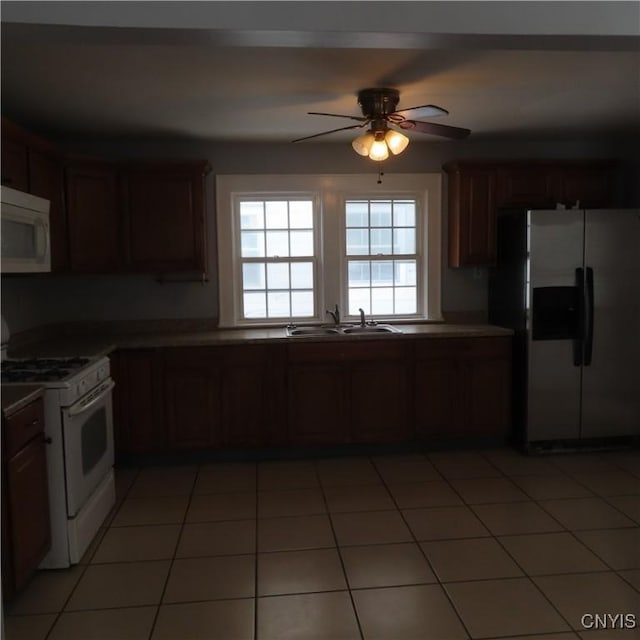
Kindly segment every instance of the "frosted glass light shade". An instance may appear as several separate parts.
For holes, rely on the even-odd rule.
[[[395,155],[399,154],[406,149],[409,143],[409,138],[401,133],[393,130],[388,130],[385,135],[385,141],[390,151]]]
[[[382,140],[375,140],[371,146],[369,153],[369,158],[375,161],[381,161],[387,159],[389,156],[388,148],[386,143],[383,138]]]
[[[371,147],[375,140],[375,136],[371,131],[367,131],[367,132],[355,138],[352,143],[353,148],[359,155],[367,157],[369,155]]]

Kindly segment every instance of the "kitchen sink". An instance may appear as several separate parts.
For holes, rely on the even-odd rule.
[[[331,327],[287,327],[287,336],[304,336],[309,337],[338,335],[341,333],[339,329]]]
[[[347,327],[343,329],[343,333],[348,334],[356,334],[379,333],[402,333],[401,330],[393,326],[386,324],[380,324],[376,325],[371,325]]]
[[[383,333],[402,333],[402,330],[387,324],[357,325],[324,326],[316,327],[306,327],[286,326],[286,335],[289,337],[318,337],[344,335],[378,334]]]

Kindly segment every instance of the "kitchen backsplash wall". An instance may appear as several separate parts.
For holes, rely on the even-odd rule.
[[[2,278],[2,311],[13,333],[50,323],[72,321],[178,318],[212,318],[217,316],[217,268],[215,230],[214,190],[216,174],[323,173],[363,173],[370,169],[373,184],[377,179],[377,167],[356,155],[347,143],[273,144],[187,141],[171,142],[128,140],[57,140],[60,146],[69,151],[105,158],[145,157],[208,159],[212,166],[206,188],[208,222],[209,282],[158,283],[154,276],[66,276],[50,274],[31,276],[6,276]],[[594,157],[621,158],[632,157],[633,149],[622,141],[595,138],[588,140],[496,140],[470,139],[463,142],[438,142],[422,143],[412,140],[409,152],[385,162],[385,172],[440,172],[443,163],[456,158],[585,158]],[[446,182],[443,180],[443,256],[442,307],[444,311],[470,313],[482,318],[487,308],[487,273],[485,269],[451,269],[447,267],[447,249]]]

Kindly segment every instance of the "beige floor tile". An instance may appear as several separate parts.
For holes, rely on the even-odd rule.
[[[207,556],[248,554],[256,552],[256,520],[239,520],[235,521],[214,522],[185,524],[183,528],[176,554],[176,558],[198,557]]]
[[[5,605],[5,612],[9,615],[21,615],[55,613],[61,611],[70,595],[86,569],[84,565],[76,565],[67,569],[53,570],[43,570],[37,571],[27,587],[10,602]]]
[[[640,528],[632,529],[614,529],[579,531],[575,534],[587,547],[593,551],[612,568],[617,570],[628,569],[640,569]]]
[[[529,456],[515,452],[503,452],[505,453],[485,454],[486,458],[503,473],[511,477],[528,476],[558,476],[561,472],[544,457],[536,456]]]
[[[604,454],[579,453],[575,454],[561,454],[550,456],[549,461],[559,469],[572,475],[581,473],[598,472],[615,471],[617,468],[613,458]]]
[[[324,498],[322,492],[319,488],[308,488],[304,489],[296,489],[265,491],[258,492],[258,517],[273,517],[307,515],[326,513],[326,508]]]
[[[524,574],[499,544],[492,538],[476,538],[472,539],[432,541],[420,543],[422,548],[441,582],[505,578],[522,576]]]
[[[398,484],[408,482],[424,482],[441,480],[441,476],[437,472],[433,465],[425,456],[417,455],[409,455],[405,456],[399,456],[379,457],[374,459],[375,465],[386,484]]]
[[[192,497],[186,517],[186,523],[233,520],[256,519],[256,492],[230,492],[216,494],[196,495]]]
[[[159,604],[171,561],[154,561],[152,562],[135,562],[116,564],[90,565],[87,568],[65,608],[66,611],[73,611],[91,609],[102,609]]]
[[[586,631],[581,631],[577,636],[582,640],[637,640],[634,636],[638,633],[637,629],[633,630],[622,628],[617,628],[613,629],[605,629]]]
[[[69,612],[63,613],[57,621],[50,635],[47,640],[148,640],[156,614],[157,606],[149,607],[136,607],[121,609]]]
[[[348,591],[308,594],[258,598],[258,630],[257,637],[262,640],[361,640],[355,615]]]
[[[606,566],[592,553],[569,533],[562,532],[558,533],[539,534],[516,536],[508,536],[500,538],[500,542],[515,559],[528,575],[541,575],[585,572],[607,570]]]
[[[631,495],[640,496],[640,479],[627,471],[617,470],[617,471],[583,474],[575,474],[574,477],[596,494],[600,496],[629,496]]]
[[[7,640],[45,640],[50,629],[56,618],[56,614],[46,614],[42,615],[14,616],[8,616],[4,617],[4,637]]]
[[[304,593],[325,591],[342,590],[347,588],[340,558],[336,549],[325,549],[259,554],[258,559],[258,596]]]
[[[393,484],[388,487],[399,508],[404,509],[424,507],[449,506],[462,505],[462,500],[447,482],[441,481],[435,481],[431,482]]]
[[[340,546],[377,544],[412,541],[411,533],[407,527],[398,511],[377,511],[373,512],[339,513],[331,515],[337,541]]]
[[[241,556],[224,556],[190,559],[176,559],[172,565],[163,600],[163,604],[170,603],[253,597],[255,593],[255,555],[243,555]]]
[[[637,523],[640,523],[640,496],[615,496],[613,497],[608,497],[606,500],[615,507]]]
[[[266,462],[258,464],[258,487],[259,491],[286,489],[290,489],[311,488],[320,486],[315,461],[299,460],[301,461],[288,461]]]
[[[403,514],[417,540],[434,540],[452,538],[468,538],[488,536],[489,532],[468,507],[462,506],[460,507],[441,507],[403,510]]]
[[[335,541],[328,515],[313,515],[268,519],[263,519],[258,522],[258,551],[262,552],[275,551],[300,550],[318,548],[335,547]]]
[[[255,491],[257,480],[257,473],[255,463],[221,463],[204,465],[200,468],[194,489],[194,494],[221,493],[243,491]]]
[[[349,584],[352,589],[376,587],[382,587],[431,583],[437,581],[417,543],[401,543],[380,545],[344,547],[340,550]]]
[[[563,527],[541,508],[533,502],[522,502],[516,503],[481,505],[473,505],[473,510],[476,514],[494,535],[503,535],[548,532],[563,530]]]
[[[254,640],[254,610],[255,606],[253,598],[240,600],[225,600],[209,602],[163,605],[160,608],[152,640]]]
[[[470,452],[463,452],[459,453],[440,453],[430,454],[429,457],[435,467],[447,480],[471,478],[496,477],[501,477],[502,473],[493,465],[489,461],[479,454]]]
[[[91,561],[92,564],[118,562],[168,559],[173,558],[181,529],[181,525],[151,525],[147,526],[113,527],[107,531]]]
[[[601,498],[578,498],[574,499],[568,499],[541,501],[540,505],[567,528],[573,530],[637,526],[635,522],[628,518]]]
[[[382,484],[381,478],[373,465],[368,459],[362,458],[337,458],[319,460],[317,464],[318,473],[322,486],[329,487],[359,485],[367,485],[371,484],[376,485]]]
[[[128,497],[138,497],[182,496],[191,494],[197,472],[197,467],[190,466],[186,467],[155,467],[142,469],[129,490]]]
[[[188,502],[188,496],[168,496],[164,497],[134,498],[128,498],[123,502],[114,519],[111,526],[126,526],[160,524],[177,524],[183,522]]]
[[[614,573],[594,573],[559,576],[535,577],[534,581],[575,630],[584,631],[580,618],[586,613],[616,613],[621,612],[635,614],[636,618],[640,620],[640,595],[626,582]]]
[[[439,585],[420,585],[378,589],[358,590],[352,593],[365,640],[396,640],[400,639],[429,640],[436,638],[440,640],[462,640],[468,638],[464,628]]]
[[[569,627],[530,581],[525,578],[489,580],[446,584],[445,588],[449,594],[458,613],[474,638],[510,635],[536,634],[569,631]]]
[[[593,497],[593,493],[574,479],[565,475],[559,475],[553,476],[528,476],[514,477],[513,480],[523,491],[536,500],[563,498]]]
[[[96,534],[87,548],[85,552],[80,560],[79,564],[86,565],[90,563],[94,555],[101,543],[104,536],[109,529],[106,527],[101,527]]]
[[[114,477],[116,493],[116,501],[123,499],[127,494],[129,490],[139,473],[139,469],[130,467],[114,467]]]
[[[503,637],[501,636],[499,640],[579,640],[579,636],[572,632],[565,633],[537,635],[515,636]]]
[[[618,574],[630,584],[638,591],[640,592],[640,569],[629,570],[619,571]]]
[[[637,477],[640,477],[640,451],[636,450],[637,451],[624,451],[612,453],[608,455],[608,461],[614,464],[618,467],[631,473]]]
[[[392,510],[396,508],[395,504],[386,488],[381,484],[376,485],[332,486],[325,487],[324,491],[328,506],[330,512],[336,513],[341,512],[384,510]]]
[[[531,499],[508,479],[504,478],[474,478],[472,479],[454,479],[450,481],[453,487],[462,497],[467,504],[479,504],[512,502],[527,501]]]

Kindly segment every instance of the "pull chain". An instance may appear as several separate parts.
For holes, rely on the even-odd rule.
[[[382,176],[385,174],[382,172],[382,168],[379,164],[379,168],[377,184],[381,184],[382,182]]]

